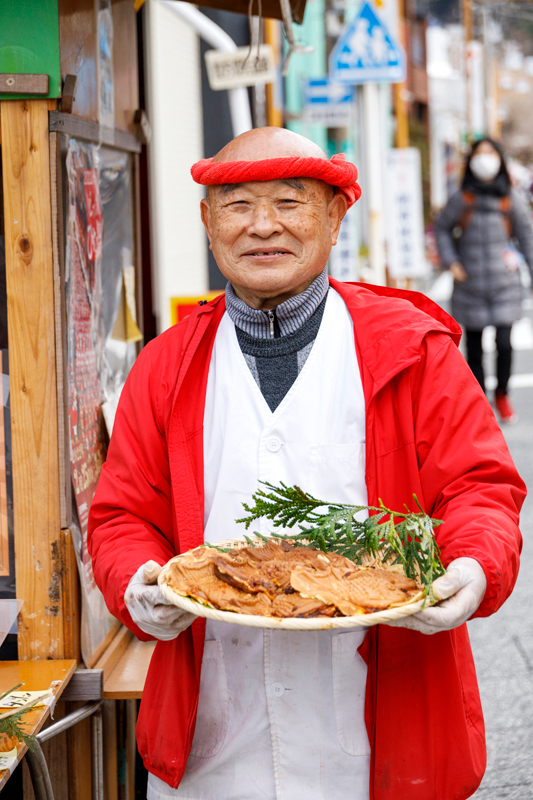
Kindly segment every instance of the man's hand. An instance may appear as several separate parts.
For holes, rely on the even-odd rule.
[[[164,641],[172,640],[192,624],[196,617],[168,602],[163,596],[157,584],[157,578],[162,568],[154,561],[149,561],[140,567],[130,580],[124,596],[125,603],[134,623],[145,633],[157,639]]]
[[[485,594],[487,582],[485,574],[479,563],[472,558],[464,557],[451,562],[444,576],[437,579],[433,584],[433,591],[436,598],[443,601],[439,605],[428,608],[421,612],[390,623],[391,626],[409,628],[427,634],[431,634],[455,628],[470,618],[479,606]]]
[[[468,275],[462,264],[457,261],[450,265],[449,269],[455,281],[460,282],[466,282],[468,279]]]

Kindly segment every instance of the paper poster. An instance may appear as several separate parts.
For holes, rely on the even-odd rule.
[[[90,285],[90,275],[98,271],[99,265],[91,269],[84,269],[85,254],[82,249],[82,240],[86,240],[87,229],[77,209],[71,220],[71,234],[69,268],[68,315],[68,390],[70,430],[71,468],[73,486],[82,532],[86,536],[89,507],[95,492],[99,475],[105,456],[105,445],[100,423],[101,388],[99,377],[98,362],[101,358],[102,342],[92,316],[91,299],[96,303],[95,283],[91,298]]]
[[[87,257],[91,261],[102,257],[102,229],[103,225],[101,201],[100,196],[98,180],[98,171],[95,169],[86,169],[84,172],[84,192],[86,213],[87,231]]]
[[[66,272],[68,409],[72,485],[79,528],[75,519],[70,527],[76,547],[82,587],[82,654],[86,662],[115,624],[95,583],[87,543],[87,526],[89,512],[105,457],[109,437],[104,420],[104,409],[113,404],[136,358],[138,342],[142,336],[136,323],[133,221],[133,207],[131,187],[131,158],[129,154],[69,138],[66,162],[68,180],[68,214]],[[121,319],[124,336],[119,339],[113,337]]]
[[[137,318],[135,294],[135,273],[134,266],[123,266],[123,276],[121,296],[117,315],[111,337],[116,340],[124,342],[136,342],[142,339],[143,335],[137,325]]]
[[[112,397],[111,397],[103,403],[102,408],[105,422],[109,437],[111,437],[113,429],[117,408],[121,393],[124,387],[124,383]]]

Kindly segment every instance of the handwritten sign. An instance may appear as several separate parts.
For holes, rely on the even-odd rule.
[[[45,699],[52,695],[52,689],[36,691],[16,691],[11,693],[0,701],[0,708],[4,709],[11,708],[20,708],[30,702],[41,698],[40,702],[35,703],[34,707],[44,706],[46,704]]]
[[[5,752],[0,753],[0,771],[8,769],[12,772],[17,763],[17,748],[13,748],[11,751]]]
[[[217,50],[210,50],[205,53],[205,62],[210,88],[215,91],[253,85],[271,83],[275,82],[277,77],[272,48],[269,44],[261,44],[258,53],[255,48],[251,54],[249,46],[237,48],[234,52],[228,53]]]

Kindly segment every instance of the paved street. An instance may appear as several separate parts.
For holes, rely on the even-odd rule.
[[[522,566],[516,588],[512,596],[494,617],[470,622],[469,627],[476,663],[487,732],[488,760],[487,772],[479,790],[474,796],[478,800],[531,800],[533,796],[533,534],[533,495],[526,500],[522,520],[524,543]],[[512,391],[512,400],[520,416],[518,424],[504,427],[505,436],[518,469],[531,491],[533,487],[533,351],[528,340],[528,326],[526,321],[523,338],[516,344],[529,349],[520,349],[515,354],[515,387]],[[493,361],[489,354],[487,363]],[[533,316],[528,310],[528,318]]]

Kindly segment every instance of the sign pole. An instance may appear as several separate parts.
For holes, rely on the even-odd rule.
[[[381,110],[380,105],[380,86],[375,83],[368,83],[363,85],[363,118],[365,143],[368,215],[369,226],[368,231],[368,241],[369,263],[374,275],[374,282],[379,285],[386,285],[383,213],[383,195]]]
[[[396,147],[403,148],[409,146],[409,134],[407,97],[407,82],[394,84],[394,88],[396,112]],[[406,50],[406,36],[404,12],[404,0],[398,0],[399,30],[401,46]]]
[[[384,235],[383,194],[383,140],[384,136],[381,103],[382,91],[379,84],[385,83],[402,84],[406,79],[405,56],[401,47],[377,13],[371,0],[364,0],[356,15],[344,29],[329,57],[330,78],[332,82],[347,85],[363,85],[362,94],[365,157],[366,199],[368,211],[368,242],[369,264],[376,284],[386,285],[386,269]]]

